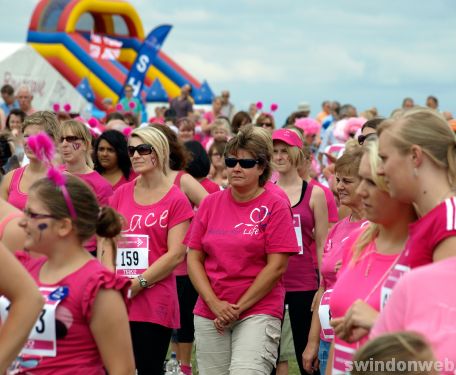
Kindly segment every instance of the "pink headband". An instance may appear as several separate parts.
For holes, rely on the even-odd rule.
[[[66,182],[66,177],[60,170],[53,165],[53,160],[55,153],[55,149],[54,144],[50,137],[44,132],[40,132],[34,136],[30,136],[27,140],[27,144],[28,146],[39,160],[43,162],[48,168],[47,177],[61,190],[69,212],[73,220],[76,220],[77,216],[76,212],[67,188],[65,184]]]

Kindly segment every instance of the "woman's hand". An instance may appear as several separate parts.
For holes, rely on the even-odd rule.
[[[219,300],[217,299],[208,306],[215,315],[219,319],[222,324],[227,325],[239,319],[239,306],[235,304],[232,304],[226,301]]]
[[[141,293],[142,288],[139,283],[139,280],[136,278],[132,279],[131,278],[130,294],[130,298],[132,298],[139,294],[140,291]]]
[[[367,335],[374,324],[379,314],[380,313],[365,302],[361,300],[357,300],[352,305],[343,318],[338,318],[332,319],[330,324],[334,329],[336,336],[348,342],[355,342]]]
[[[305,371],[311,374],[319,368],[318,352],[319,348],[319,342],[308,342],[307,346],[302,354],[302,359],[303,367]]]

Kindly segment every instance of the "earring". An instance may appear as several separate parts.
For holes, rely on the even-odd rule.
[[[413,172],[414,177],[418,177],[418,171],[416,167],[415,169],[414,167]]]

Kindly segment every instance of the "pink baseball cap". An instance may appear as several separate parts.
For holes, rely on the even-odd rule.
[[[275,130],[272,135],[273,142],[275,140],[277,140],[282,141],[291,146],[301,148],[303,147],[303,143],[300,137],[293,131],[289,129],[285,129],[281,128],[282,129]]]

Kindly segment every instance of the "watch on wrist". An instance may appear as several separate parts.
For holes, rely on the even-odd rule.
[[[137,278],[141,287],[143,288],[147,288],[149,287],[149,283],[148,282],[142,275],[138,275]]]

